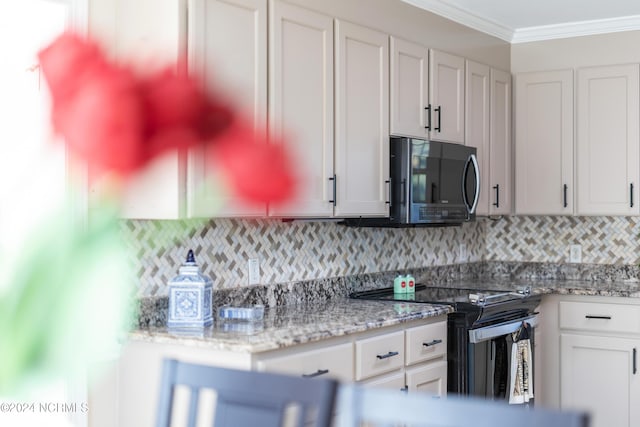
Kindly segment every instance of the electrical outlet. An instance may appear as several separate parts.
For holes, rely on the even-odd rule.
[[[468,254],[467,247],[465,243],[460,243],[459,246],[459,260],[460,262],[464,262],[468,261]]]
[[[248,285],[255,285],[260,283],[260,266],[258,258],[253,258],[248,260]]]
[[[581,246],[581,245],[577,244],[579,245],[570,245],[570,253],[569,262],[572,263],[580,263],[582,259]]]

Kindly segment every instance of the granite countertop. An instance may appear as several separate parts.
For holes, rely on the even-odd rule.
[[[318,341],[333,337],[337,337],[420,319],[447,314],[453,309],[448,305],[384,301],[356,300],[347,298],[343,295],[322,300],[308,299],[303,303],[277,305],[266,308],[263,321],[254,323],[226,322],[214,321],[214,325],[201,331],[178,331],[156,326],[142,326],[128,333],[131,340],[194,346],[218,350],[256,353],[284,348],[299,344]],[[624,280],[610,281],[487,277],[489,278],[461,278],[451,281],[429,280],[423,282],[428,286],[443,286],[460,288],[516,290],[529,285],[533,294],[587,295],[613,297],[640,298],[640,282],[636,280]],[[166,308],[154,307],[162,313]],[[363,283],[364,288],[370,288],[371,284]]]
[[[298,344],[318,341],[330,338],[348,335],[378,328],[447,314],[453,310],[449,305],[356,300],[345,298],[337,298],[323,302],[271,307],[265,308],[264,319],[260,322],[220,322],[215,318],[213,326],[200,331],[182,331],[170,330],[165,327],[152,327],[136,329],[129,334],[130,340],[170,344],[180,344],[218,350],[255,353],[289,347]]]
[[[478,279],[465,279],[447,283],[440,283],[436,286],[442,286],[459,288],[480,289],[494,289],[517,290],[530,286],[532,294],[539,295],[557,294],[562,295],[600,296],[613,297],[640,298],[640,282],[636,280],[603,282],[598,281],[580,280],[526,279],[500,278],[482,278]],[[432,283],[426,286],[433,286],[436,284]]]

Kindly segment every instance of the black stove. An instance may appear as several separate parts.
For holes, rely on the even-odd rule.
[[[360,299],[383,300],[452,305],[456,313],[465,313],[470,327],[478,327],[513,320],[530,314],[539,303],[540,297],[532,296],[530,287],[522,286],[515,289],[502,286],[495,286],[484,288],[440,286],[427,286],[423,284],[417,284],[415,293],[393,293],[393,287],[351,293],[350,298]]]
[[[448,314],[447,351],[448,373],[448,393],[482,396],[493,399],[497,398],[494,368],[491,361],[497,345],[509,339],[510,335],[524,326],[532,331],[537,322],[536,309],[541,300],[541,296],[531,294],[531,287],[525,286],[516,287],[486,284],[482,286],[428,286],[418,283],[415,293],[397,294],[393,292],[393,287],[352,293],[351,298],[451,305],[455,311]]]

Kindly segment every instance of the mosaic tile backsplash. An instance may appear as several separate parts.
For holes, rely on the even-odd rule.
[[[392,229],[346,227],[334,222],[325,222],[216,219],[212,220],[164,221],[130,220],[121,223],[131,251],[138,296],[156,296],[167,295],[167,282],[175,276],[189,249],[193,249],[202,271],[213,279],[214,288],[227,289],[248,286],[248,259],[259,258],[262,284],[273,284],[452,264],[482,260],[485,252],[485,220],[457,227]],[[459,250],[462,243],[465,250]]]
[[[542,262],[561,263],[569,262],[570,244],[580,244],[582,251],[582,263],[595,264],[636,265],[640,260],[640,217],[578,217],[556,216],[512,216],[489,222],[486,228],[486,247],[485,260],[496,261]]]
[[[176,221],[129,220],[121,223],[131,251],[134,275],[132,282],[139,296],[162,296],[167,294],[167,283],[177,272],[189,249],[193,249],[204,273],[211,276],[216,289],[233,289],[248,286],[247,259],[256,258],[260,259],[261,285],[267,285],[377,273],[481,261],[552,263],[567,263],[569,259],[569,246],[576,243],[582,245],[582,264],[637,265],[640,261],[640,217],[612,217],[512,216],[494,220],[484,218],[461,227],[396,229],[348,228],[333,222],[282,222],[274,220],[233,220],[229,219]],[[463,244],[466,254],[460,253]]]

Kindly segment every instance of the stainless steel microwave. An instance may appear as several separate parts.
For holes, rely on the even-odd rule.
[[[462,145],[401,137],[390,137],[390,205],[388,218],[354,218],[346,221],[346,225],[359,226],[389,226],[394,227],[424,225],[431,226],[455,225],[474,220],[480,192],[480,173],[476,156],[476,148]]]

